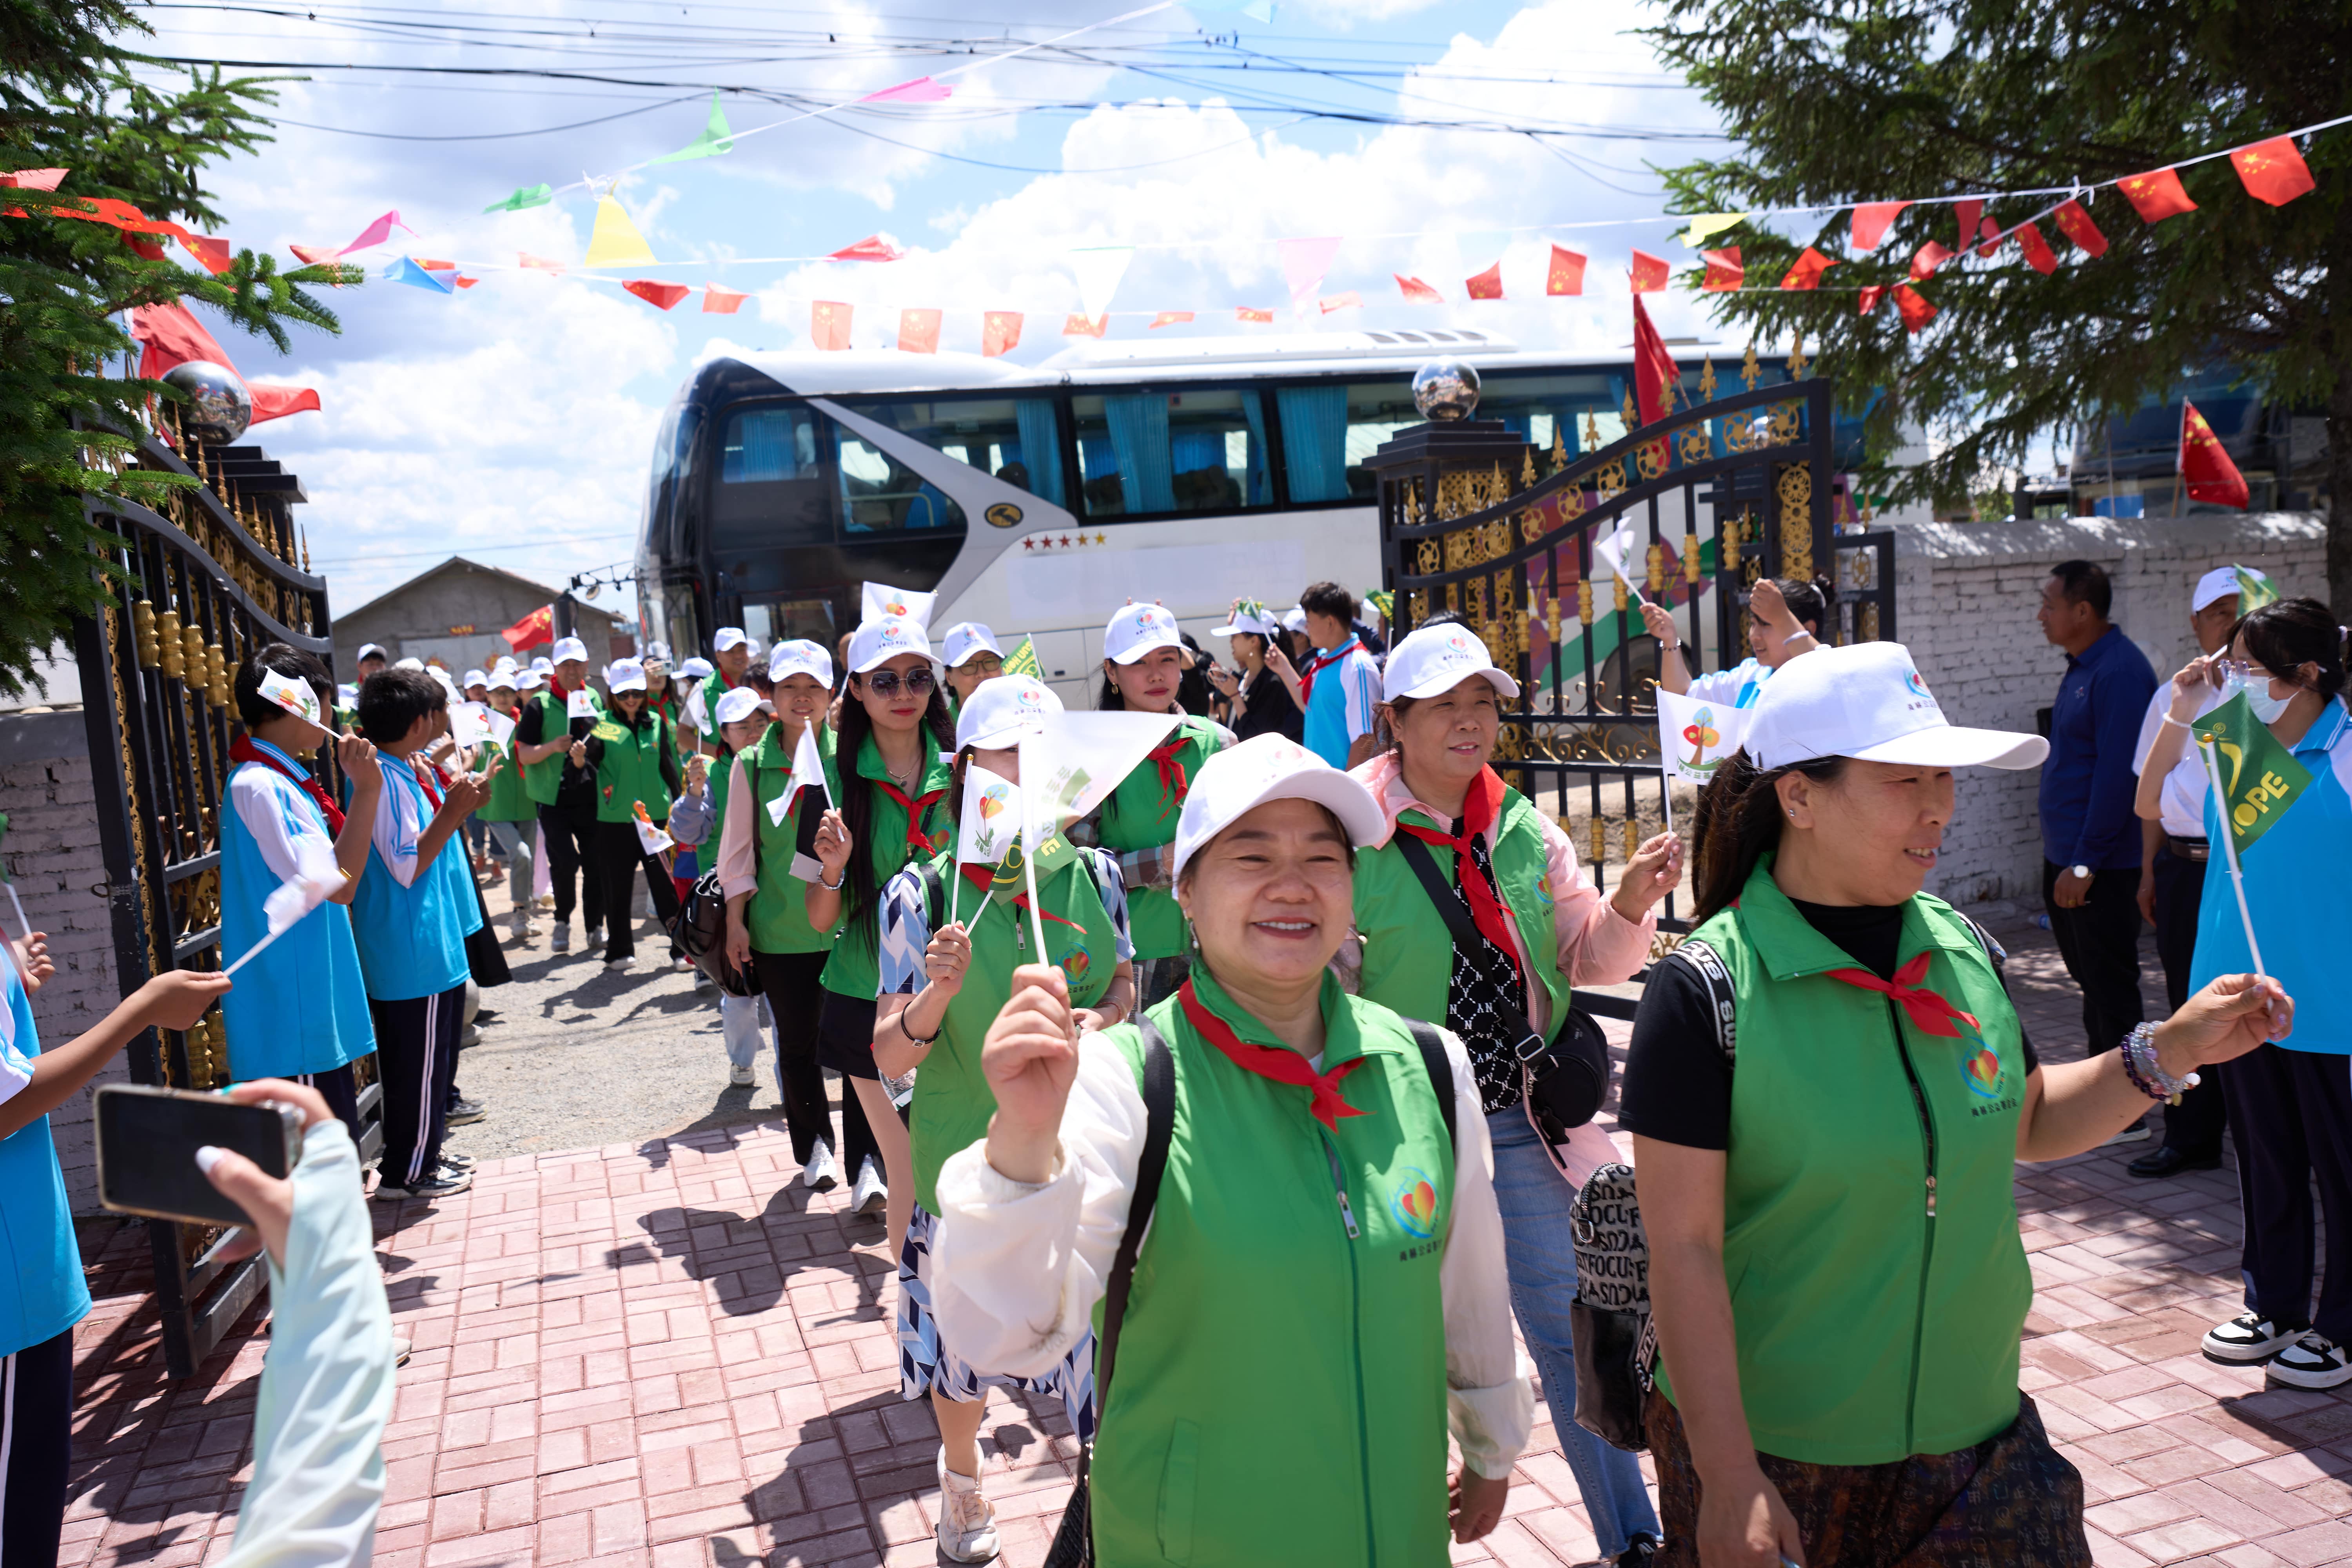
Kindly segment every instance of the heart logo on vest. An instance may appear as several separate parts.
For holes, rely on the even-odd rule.
[[[1982,1099],[1991,1100],[2000,1096],[2004,1086],[2005,1072],[1999,1056],[1979,1037],[1973,1037],[1977,1050],[1962,1061],[1962,1076],[1970,1092]]]
[[[1055,963],[1063,970],[1067,981],[1074,985],[1083,983],[1090,969],[1091,960],[1089,950],[1083,946],[1075,946],[1070,950],[1055,958]]]
[[[1408,1166],[1403,1181],[1391,1196],[1391,1208],[1400,1226],[1409,1235],[1421,1240],[1434,1235],[1437,1192],[1426,1172]]]

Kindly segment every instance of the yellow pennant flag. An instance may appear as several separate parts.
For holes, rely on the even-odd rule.
[[[1023,641],[1003,661],[1003,673],[1025,675],[1042,679],[1042,672],[1034,647],[1033,638],[1024,636]]]
[[[614,197],[607,195],[599,198],[595,220],[583,267],[596,268],[656,262],[655,255],[625,211]]]
[[[1688,248],[1698,249],[1711,237],[1745,221],[1750,215],[1747,213],[1715,213],[1691,216],[1688,219],[1686,229],[1677,237]]]

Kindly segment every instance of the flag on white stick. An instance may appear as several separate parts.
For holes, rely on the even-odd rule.
[[[767,808],[772,823],[781,826],[798,792],[804,788],[817,788],[824,796],[828,809],[835,805],[816,735],[818,725],[814,721],[803,724],[793,755],[792,772],[783,791],[768,804]]]
[[[259,684],[259,695],[278,708],[322,730],[330,729],[329,720],[314,689],[307,680],[287,677],[275,670],[264,668]]]
[[[1629,527],[1622,520],[1607,540],[1596,539],[1592,548],[1593,562],[1626,585],[1634,603],[1640,605],[1644,603],[1640,587],[1627,572],[1627,554],[1639,542]]]
[[[957,855],[958,867],[989,868],[1003,864],[1024,841],[1024,814],[1016,796],[1020,786],[992,772],[974,764],[967,767],[961,805]],[[954,895],[961,892],[961,875],[950,888],[950,920],[955,917]]]
[[[911,620],[927,628],[937,599],[937,594],[908,591],[885,584],[868,581],[863,584],[861,620],[870,621],[889,617],[898,617]]]
[[[633,803],[634,823],[643,853],[648,857],[659,855],[673,847],[675,840],[658,825],[654,823],[645,804],[641,801]]]
[[[515,731],[515,721],[485,703],[469,701],[457,704],[451,710],[451,733],[456,745],[470,751],[486,743],[504,744]]]
[[[1180,716],[1109,711],[1063,711],[1047,714],[1042,733],[1023,742],[1023,795],[1034,796],[1038,823],[1052,830],[1090,814],[1174,730]],[[1031,758],[1040,764],[1033,772]]]
[[[307,837],[296,842],[297,872],[264,899],[264,910],[268,927],[267,933],[223,972],[230,975],[319,907],[346,880],[331,843],[321,837]]]
[[[566,700],[566,720],[595,720],[601,716],[593,694],[584,689],[570,692]]]
[[[1741,748],[1753,710],[1735,708],[1719,701],[1676,695],[1661,687],[1656,690],[1657,716],[1663,767],[1668,777],[1704,784],[1711,780],[1723,759]]]

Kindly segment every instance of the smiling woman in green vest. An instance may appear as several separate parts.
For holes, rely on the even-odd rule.
[[[1095,1562],[1288,1568],[1307,1563],[1417,1568],[1447,1562],[1447,1539],[1477,1540],[1500,1520],[1511,1469],[1532,1425],[1532,1394],[1517,1369],[1486,1127],[1463,1043],[1343,991],[1327,967],[1351,924],[1353,851],[1381,834],[1379,808],[1360,784],[1287,739],[1266,734],[1217,754],[1194,780],[1174,845],[1175,887],[1199,941],[1190,979],[1138,1023],[1090,1031],[1058,969],[1024,965],[983,1047],[982,1068],[997,1106],[984,1139],[949,1158],[935,1183],[940,1215],[931,1304],[942,1336],[976,1369],[1043,1374],[1094,1328],[1101,1417],[1088,1477]],[[1147,1091],[1168,1113],[1163,1176],[1138,1189],[1148,1142]],[[1152,1199],[1137,1253],[1122,1254],[1130,1212]],[[1448,1427],[1465,1458],[1448,1490]],[[1119,1318],[1097,1319],[1107,1290]]]
[[[2053,1448],[2018,1380],[2020,1337],[2033,1296],[2013,1194],[2014,1162],[2059,1160],[2100,1145],[2206,1065],[2240,1056],[2290,1026],[2293,1007],[2274,983],[2246,975],[2217,981],[2172,1018],[2085,1062],[2039,1063],[2005,991],[1999,945],[1945,902],[1921,892],[1954,808],[1954,767],[2032,768],[2048,752],[2040,737],[1949,726],[1902,646],[1881,642],[1825,649],[1783,667],[1759,700],[1744,750],[1725,762],[1699,801],[1697,927],[1645,987],[1630,1048],[1620,1120],[1633,1132],[1653,1311],[1664,1361],[1646,1413],[1668,1544],[1658,1561],[1691,1568],[1878,1568],[1999,1563],[2010,1568],[2088,1565],[2080,1476]]]
[[[645,672],[635,660],[623,658],[607,669],[609,705],[583,740],[572,743],[572,762],[594,775],[596,874],[605,898],[605,966],[608,971],[626,970],[634,961],[635,921],[632,883],[642,868],[656,916],[665,928],[675,925],[679,904],[667,867],[646,850],[639,835],[639,806],[654,826],[665,823],[682,780],[668,721],[646,702]]]
[[[956,847],[898,873],[883,891],[874,1056],[882,1073],[898,1079],[919,1068],[910,1110],[915,1201],[899,1263],[898,1340],[902,1399],[930,1396],[943,1441],[937,1468],[943,1495],[937,1525],[938,1549],[951,1563],[985,1562],[996,1553],[996,1532],[981,1486],[977,1436],[987,1383],[1009,1384],[1062,1398],[1081,1443],[1092,1439],[1094,1346],[1087,1335],[1042,1377],[983,1378],[941,1337],[929,1309],[939,1167],[949,1155],[984,1137],[995,1102],[980,1066],[987,1030],[1010,995],[1016,968],[1043,960],[1060,968],[1084,1028],[1104,1029],[1133,1015],[1134,985],[1126,896],[1115,857],[1100,849],[1073,847],[1058,832],[1046,835],[1034,866],[1045,954],[1034,948],[1019,816],[1020,738],[1040,732],[1062,703],[1037,679],[1014,674],[979,683],[960,707],[955,765]]]

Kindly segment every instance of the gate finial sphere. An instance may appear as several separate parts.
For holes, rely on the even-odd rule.
[[[1480,393],[1480,378],[1475,368],[1461,361],[1439,360],[1425,364],[1415,374],[1412,385],[1416,408],[1425,418],[1434,421],[1455,421],[1468,418],[1476,407]]]
[[[187,361],[170,369],[162,379],[191,399],[180,407],[179,417],[184,428],[197,438],[217,446],[234,442],[246,432],[251,418],[251,402],[247,388],[234,372],[210,361]]]

